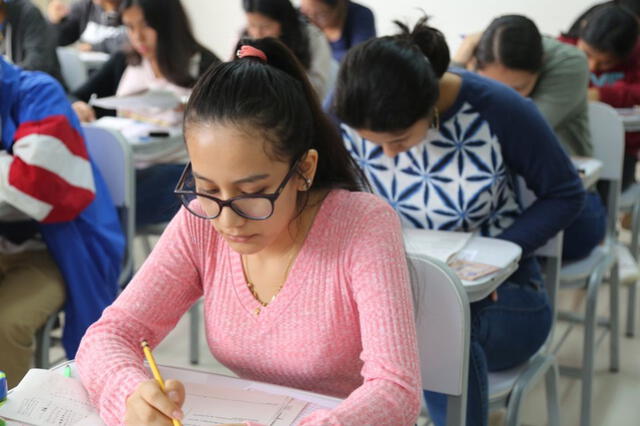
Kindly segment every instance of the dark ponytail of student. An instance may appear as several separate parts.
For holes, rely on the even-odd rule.
[[[587,17],[584,26],[580,29],[579,38],[598,51],[612,54],[621,59],[626,59],[632,52],[638,40],[639,31],[637,18],[627,9],[619,6],[609,6],[596,10]]]
[[[344,58],[338,76],[332,110],[341,121],[353,128],[382,132],[404,131],[420,119],[425,118],[431,113],[439,96],[439,80],[447,70],[450,60],[450,53],[443,34],[438,30],[427,25],[428,18],[424,17],[410,30],[406,25],[396,22],[400,30],[399,34],[369,40],[351,49]]]
[[[189,140],[189,129],[199,125],[215,124],[230,125],[256,136],[258,140],[266,140],[270,143],[265,148],[268,156],[292,164],[311,148],[319,152],[317,171],[311,188],[358,190],[365,181],[359,169],[345,147],[335,127],[323,111],[301,64],[287,47],[273,37],[257,40],[241,40],[237,46],[252,46],[265,53],[267,62],[255,57],[245,57],[210,68],[197,83],[191,95],[185,111],[184,126],[185,137]]]
[[[544,53],[541,34],[533,21],[523,15],[504,15],[493,20],[483,33],[474,53],[478,69],[482,70],[487,66],[493,64],[500,64],[510,69],[537,73],[542,69]]]

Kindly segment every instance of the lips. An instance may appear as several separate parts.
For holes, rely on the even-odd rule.
[[[251,240],[255,235],[256,234],[250,235],[235,235],[225,234],[225,238],[229,241],[236,243],[245,243]]]

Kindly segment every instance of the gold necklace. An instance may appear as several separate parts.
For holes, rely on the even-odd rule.
[[[283,280],[277,289],[276,293],[272,297],[268,302],[262,301],[256,291],[254,285],[251,281],[249,274],[248,262],[245,257],[246,256],[241,256],[241,258],[245,274],[246,282],[248,288],[255,300],[263,306],[261,307],[266,307],[273,302],[283,287],[285,283],[294,258],[295,250],[293,250],[291,254],[285,271]],[[254,310],[255,315],[259,315],[261,311],[260,306]]]

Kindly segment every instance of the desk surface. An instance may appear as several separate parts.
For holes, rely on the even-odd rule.
[[[307,407],[303,410],[296,420],[296,422],[318,409],[330,409],[336,406],[342,401],[341,399],[292,388],[265,383],[193,369],[160,365],[159,368],[164,379],[177,379],[183,382],[201,384],[212,386],[221,386],[240,389],[250,389],[280,395],[284,395],[304,401],[308,403]],[[64,368],[68,365],[72,368],[72,378],[79,378],[79,374],[75,368],[75,361],[67,361],[51,369],[54,371],[60,371],[63,375]],[[21,425],[18,423],[7,423],[8,426],[16,426]]]
[[[497,272],[488,275],[477,280],[471,281],[461,280],[467,294],[470,302],[482,300],[490,294],[512,274],[518,267],[518,263],[522,254],[522,249],[518,245],[508,241],[492,238],[473,236],[464,248],[459,252],[457,256],[463,256],[466,260],[496,266],[500,268]],[[418,248],[412,244],[405,244],[407,251],[411,254],[429,254],[420,252]],[[429,238],[426,233],[423,238]]]
[[[594,158],[582,157],[571,157],[572,162],[578,171],[581,179],[585,188],[589,188],[596,184],[599,179],[602,170],[603,164],[600,160]]]
[[[640,131],[640,108],[617,108],[616,110],[621,118],[624,125],[625,131],[630,132],[636,132]]]

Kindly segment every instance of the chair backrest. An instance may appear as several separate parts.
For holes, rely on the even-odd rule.
[[[589,102],[589,124],[593,148],[593,156],[603,163],[600,179],[608,184],[608,199],[604,200],[607,206],[608,219],[607,228],[608,236],[616,236],[616,228],[617,216],[619,209],[625,140],[624,124],[615,109],[608,105],[600,102]]]
[[[135,216],[135,187],[134,179],[135,171],[132,156],[132,151],[129,144],[120,133],[111,129],[103,128],[91,125],[83,125],[83,130],[89,155],[98,168],[109,190],[112,200],[118,209],[122,226],[126,240],[126,250],[123,268],[120,278],[120,285],[123,286],[133,272],[133,257],[132,253],[134,236]]]
[[[67,87],[70,91],[74,91],[88,80],[88,71],[86,66],[74,48],[66,47],[58,47],[56,50],[59,63],[60,63],[61,73]]]
[[[466,292],[459,278],[443,263],[424,255],[410,254],[407,257],[409,267],[413,297],[422,383],[423,389],[448,395],[447,423],[465,425],[470,335],[470,309]]]

